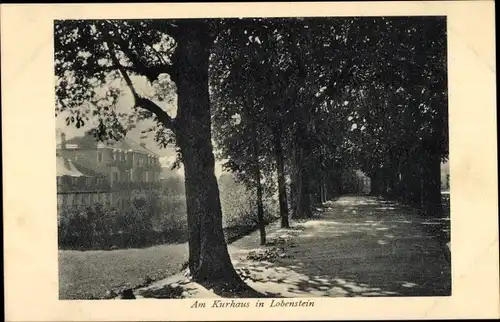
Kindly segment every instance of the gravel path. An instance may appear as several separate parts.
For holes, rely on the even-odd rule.
[[[277,256],[266,261],[248,260],[248,255],[263,251],[254,249],[259,237],[255,233],[236,242],[229,247],[237,268],[246,273],[248,284],[265,293],[277,294],[288,297],[309,296],[438,296],[451,295],[451,278],[450,265],[445,259],[442,246],[429,235],[427,225],[442,225],[440,221],[424,220],[416,212],[395,203],[372,197],[356,196],[347,196],[328,204],[318,212],[316,218],[300,223],[294,223],[291,229],[281,229],[275,226],[274,230],[269,232],[269,239],[281,241],[281,247],[268,246],[268,253],[277,252]]]
[[[336,297],[377,296],[446,296],[451,294],[451,271],[449,262],[445,259],[443,248],[429,233],[428,225],[442,225],[441,221],[423,220],[414,210],[382,199],[363,196],[352,197],[348,196],[324,205],[323,209],[318,209],[315,218],[301,222],[293,221],[291,229],[280,229],[277,222],[267,227],[269,246],[259,247],[259,233],[255,232],[234,242],[229,248],[233,263],[240,274],[251,287],[265,294],[280,297],[313,297],[317,296]],[[180,297],[211,297],[216,295],[196,284],[188,281],[181,273],[151,285],[146,297],[162,297],[169,284],[179,288],[178,293]],[[135,292],[140,294],[142,290]]]

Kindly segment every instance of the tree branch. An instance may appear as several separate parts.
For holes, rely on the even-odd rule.
[[[164,64],[161,66],[150,67],[141,62],[140,58],[133,50],[130,46],[130,42],[123,38],[122,39],[121,33],[117,27],[110,21],[106,21],[114,30],[120,50],[124,52],[140,74],[143,75],[151,82],[157,81],[160,74],[166,73],[172,76],[173,70],[172,65],[167,64],[159,55],[159,53],[152,46],[148,46],[154,51],[161,62]]]
[[[110,55],[114,65],[119,71],[122,76],[125,80],[127,85],[131,91],[133,95],[135,104],[136,107],[140,107],[156,115],[161,122],[168,128],[175,132],[176,132],[176,124],[175,119],[171,118],[162,108],[148,98],[141,97],[137,92],[127,72],[125,67],[120,63],[116,55],[114,47],[114,43],[108,37],[107,33],[104,33],[104,37],[107,38],[106,41],[108,49],[108,52]]]

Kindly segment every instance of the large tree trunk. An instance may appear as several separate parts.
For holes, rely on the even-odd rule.
[[[309,181],[306,160],[305,149],[301,143],[296,149],[296,160],[295,183],[294,181],[295,189],[295,194],[296,199],[294,203],[295,207],[293,210],[292,217],[295,218],[307,218],[312,217],[311,202],[309,185]]]
[[[421,208],[422,194],[422,186],[423,182],[422,177],[422,167],[423,167],[421,155],[422,151],[420,148],[412,152],[408,159],[407,159],[403,168],[402,175],[403,184],[405,189],[404,202],[409,205],[415,208],[419,209]]]
[[[173,78],[177,85],[178,101],[177,123],[178,128],[176,137],[181,150],[185,173],[185,188],[187,209],[189,248],[189,267],[193,280],[202,283],[226,283],[234,287],[243,284],[231,262],[222,228],[222,216],[218,185],[214,172],[214,158],[211,140],[211,125],[208,83],[209,51],[212,42],[210,38],[205,24],[195,22],[184,25],[185,31],[177,40],[177,49],[173,60],[178,73]]]
[[[285,177],[284,162],[283,151],[281,141],[281,134],[279,129],[273,129],[273,133],[275,156],[277,168],[278,182],[279,205],[280,213],[281,224],[281,228],[289,228],[289,218],[288,203],[286,189]]]

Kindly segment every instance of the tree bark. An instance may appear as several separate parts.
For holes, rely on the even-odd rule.
[[[194,281],[201,282],[219,282],[234,286],[244,284],[236,272],[231,262],[222,228],[222,216],[218,185],[214,172],[215,164],[211,139],[211,125],[208,83],[209,49],[212,43],[205,24],[197,23],[187,23],[182,38],[177,39],[177,48],[173,58],[177,73],[172,77],[177,86],[178,102],[177,122],[178,130],[176,137],[181,150],[185,173],[185,187],[187,210],[189,249],[189,268]]]
[[[279,206],[280,210],[281,228],[289,228],[289,216],[287,196],[286,190],[285,175],[284,164],[283,151],[281,141],[281,131],[278,129],[273,129],[273,134],[275,154],[277,168],[278,180]]]

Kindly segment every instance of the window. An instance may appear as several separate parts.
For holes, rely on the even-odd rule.
[[[113,160],[116,161],[117,159],[117,155],[115,151],[113,153]]]
[[[116,172],[114,172],[113,175],[113,182],[118,182],[119,178],[119,174]]]
[[[103,162],[103,155],[102,151],[98,151],[97,158],[98,158],[98,162],[101,163]]]
[[[149,174],[147,170],[145,173],[145,182],[149,182]]]
[[[130,169],[130,181],[134,182],[132,181],[134,181],[134,176],[133,169]]]
[[[57,183],[58,185],[62,184],[62,177],[57,177]]]

